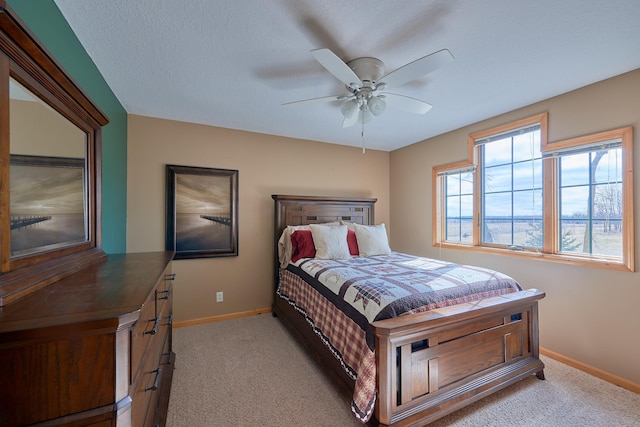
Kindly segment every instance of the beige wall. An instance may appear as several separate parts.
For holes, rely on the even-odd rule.
[[[11,145],[10,150],[11,154],[77,158],[84,158],[86,147],[86,133],[69,121],[63,116],[42,102],[27,101],[11,99],[10,106],[10,137]],[[39,124],[34,127],[34,123]]]
[[[545,291],[547,296],[540,304],[540,343],[543,347],[636,383],[640,383],[640,273],[631,273],[465,251],[439,249],[432,246],[431,173],[433,166],[466,160],[468,134],[546,111],[549,113],[549,142],[631,125],[634,129],[634,166],[636,250],[635,264],[640,267],[640,172],[640,69],[485,121],[392,152],[390,158],[391,230],[391,245],[393,249],[425,256],[493,268],[512,275],[526,288],[536,287]]]
[[[165,164],[239,170],[239,256],[175,261],[173,267],[177,274],[174,296],[174,318],[177,322],[270,307],[273,299],[273,194],[318,195],[376,197],[376,221],[389,223],[389,153],[369,149],[364,156],[359,148],[299,140],[132,115],[128,119],[127,252],[164,251],[165,237]],[[216,291],[224,291],[224,303],[215,303]]]

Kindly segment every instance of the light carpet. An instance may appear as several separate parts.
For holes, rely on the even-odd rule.
[[[339,392],[301,345],[295,341],[277,318],[266,314],[180,328],[173,330],[173,347],[177,357],[170,399],[167,427],[324,426],[356,427],[361,425],[351,414],[348,399]],[[565,427],[640,426],[640,395],[611,384],[549,358],[544,357],[546,381],[539,380],[533,375],[497,393],[432,423],[429,427],[477,427],[482,426]]]

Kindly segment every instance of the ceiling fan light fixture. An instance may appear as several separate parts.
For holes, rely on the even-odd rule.
[[[379,83],[380,84],[375,85],[375,90],[384,90],[387,86],[387,84],[383,82]]]
[[[373,96],[367,101],[368,109],[374,116],[378,116],[384,112],[386,108],[386,101],[380,96]]]
[[[344,117],[348,119],[352,118],[355,115],[359,108],[358,102],[354,99],[353,99],[345,101],[345,102],[341,104],[340,110]]]

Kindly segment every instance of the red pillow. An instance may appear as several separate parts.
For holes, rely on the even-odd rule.
[[[291,261],[294,262],[302,258],[314,258],[316,253],[315,247],[313,241],[311,230],[296,230],[291,234],[292,248],[292,252]]]
[[[359,249],[358,245],[355,231],[351,230],[348,230],[347,237],[347,241],[349,249],[350,254],[353,256],[358,256],[359,254]]]

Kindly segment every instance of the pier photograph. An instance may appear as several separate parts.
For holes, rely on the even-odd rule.
[[[193,258],[237,255],[237,171],[220,169],[167,166],[168,191],[167,246],[176,251],[176,258]]]
[[[84,180],[84,159],[55,159],[36,156],[11,156],[10,185],[11,256],[25,255],[85,241],[87,237],[85,221]]]

